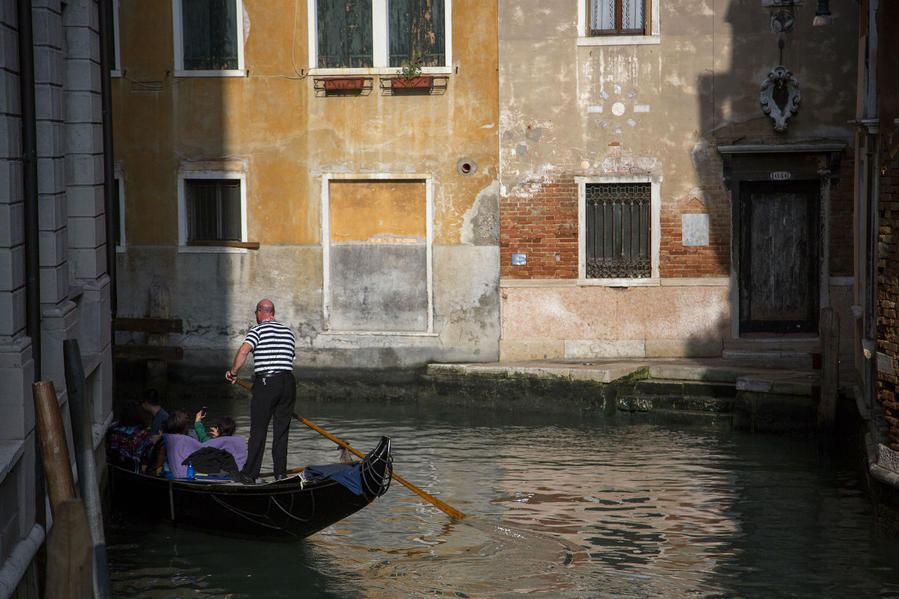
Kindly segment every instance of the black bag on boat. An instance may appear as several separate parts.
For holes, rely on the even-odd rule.
[[[193,463],[194,472],[215,475],[227,475],[233,478],[239,471],[235,459],[231,453],[222,449],[211,447],[205,447],[194,452],[182,461],[182,465],[188,465],[189,461]]]

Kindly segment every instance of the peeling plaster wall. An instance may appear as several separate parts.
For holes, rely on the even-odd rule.
[[[298,366],[408,366],[441,359],[489,360],[498,357],[498,183],[496,46],[496,5],[475,0],[453,0],[453,59],[444,94],[405,96],[380,93],[376,74],[372,93],[326,97],[316,93],[315,75],[309,75],[307,3],[278,0],[244,0],[245,77],[173,77],[172,16],[169,2],[122,2],[120,18],[124,77],[113,81],[117,163],[125,186],[127,246],[119,256],[119,314],[145,316],[152,280],[163,281],[171,291],[172,316],[184,319],[185,334],[172,339],[185,347],[190,362],[214,363],[229,360],[251,322],[253,306],[261,296],[273,299],[279,317],[298,332]],[[414,243],[383,244],[394,232],[371,227],[362,239],[363,225],[338,212],[335,225],[343,226],[352,239],[330,246],[330,266],[341,265],[343,275],[330,280],[334,322],[324,313],[323,245],[333,242],[323,234],[324,183],[332,174],[377,177],[420,175],[430,180],[430,240],[414,232]],[[223,169],[236,163],[246,179],[248,241],[258,241],[261,249],[218,252],[178,251],[178,171],[202,168]],[[423,285],[431,292],[432,332],[418,335],[427,319]],[[378,295],[378,302],[363,307],[357,302],[366,288]],[[460,173],[458,165],[463,158],[476,166],[471,173]],[[430,242],[431,280],[427,282],[426,247]]]
[[[717,355],[733,331],[688,318],[674,331],[650,303],[676,304],[685,293],[710,312],[710,320],[731,322],[733,308],[727,298],[731,272],[731,199],[722,177],[724,163],[716,147],[723,144],[780,144],[834,141],[851,145],[855,90],[857,28],[854,7],[835,7],[832,27],[811,27],[814,3],[806,2],[796,8],[794,32],[785,35],[782,51],[771,25],[771,13],[761,2],[740,0],[658,2],[659,38],[638,44],[578,38],[578,0],[550,3],[533,0],[501,0],[499,4],[499,116],[502,310],[501,357],[511,359],[567,354],[563,351],[531,352],[526,346],[596,340],[619,342],[660,337],[679,343],[684,355]],[[656,289],[632,289],[614,296],[578,279],[576,177],[640,176],[660,185],[659,279],[646,283]],[[778,133],[759,103],[760,86],[777,64],[783,64],[799,79],[802,99],[785,132]],[[852,260],[848,212],[851,207],[851,178],[845,168],[852,156],[845,152],[842,182],[831,191],[831,275],[844,277]],[[560,282],[566,280],[569,311],[549,331],[535,324],[532,316],[554,301]],[[682,215],[698,215],[708,219],[708,243],[699,245],[683,243]],[[590,325],[598,312],[625,324],[623,328],[606,318],[599,327]],[[610,345],[595,346],[598,355],[619,355]],[[714,343],[691,343],[696,339],[715,338]],[[645,345],[628,351],[651,353]],[[605,304],[614,298],[615,313]]]

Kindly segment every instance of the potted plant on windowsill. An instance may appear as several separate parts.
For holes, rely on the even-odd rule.
[[[422,65],[416,61],[411,63],[405,63],[402,68],[399,76],[391,79],[391,87],[394,89],[430,89],[433,85],[433,77],[429,75],[422,75]]]

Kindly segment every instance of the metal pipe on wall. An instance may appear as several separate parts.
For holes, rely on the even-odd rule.
[[[114,351],[114,321],[117,311],[116,266],[116,253],[115,232],[119,217],[118,199],[115,194],[112,107],[110,74],[111,68],[111,58],[114,54],[114,29],[113,0],[99,0],[98,6],[99,12],[100,59],[101,67],[101,97],[104,181],[104,209],[106,221],[106,236],[107,242],[106,251],[107,273],[110,279],[111,340],[112,338],[111,350]]]
[[[17,5],[20,81],[20,99],[22,124],[23,192],[25,208],[24,223],[25,235],[26,305],[26,334],[30,336],[34,371],[33,383],[39,381],[42,373],[41,358],[41,297],[40,290],[38,185],[34,62],[31,0],[18,0]],[[34,446],[35,462],[34,471],[35,503],[35,523],[46,530],[45,496],[46,488],[38,435],[34,434]]]

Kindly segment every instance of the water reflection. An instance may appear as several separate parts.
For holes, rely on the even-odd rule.
[[[397,474],[469,515],[456,522],[394,481],[388,494],[363,511],[302,542],[289,544],[241,543],[166,526],[116,522],[110,528],[110,558],[117,597],[511,597],[523,594],[539,597],[643,598],[666,597],[899,597],[899,547],[875,532],[871,510],[848,464],[822,462],[811,439],[740,434],[713,427],[668,426],[649,422],[543,418],[412,405],[345,404],[299,405],[303,416],[366,452],[383,433],[393,436]],[[290,464],[319,463],[337,459],[335,446],[298,423],[291,431]],[[242,432],[248,429],[245,401],[209,405],[211,416],[234,414]]]

